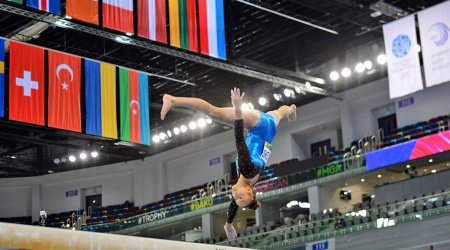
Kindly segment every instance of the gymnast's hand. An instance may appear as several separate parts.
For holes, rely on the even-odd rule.
[[[224,227],[228,240],[234,240],[237,236],[237,234],[234,227],[232,223],[226,223]]]
[[[231,89],[231,101],[234,107],[240,109],[242,104],[243,99],[245,95],[245,93],[243,92],[241,97],[240,90],[240,89],[235,87],[234,89]]]

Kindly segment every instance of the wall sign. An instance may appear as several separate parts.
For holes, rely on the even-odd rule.
[[[414,103],[414,98],[412,97],[398,101],[398,107],[401,108],[415,104]]]
[[[216,157],[209,160],[209,165],[211,166],[219,164],[221,161],[221,157]]]
[[[138,224],[143,224],[148,223],[162,219],[166,218],[168,211],[163,211],[159,212],[156,212],[141,216],[138,220]]]
[[[344,171],[343,166],[344,165],[338,164],[333,165],[335,164],[323,167],[317,169],[316,174],[317,178],[323,177],[340,173]]]
[[[306,245],[306,250],[335,250],[335,238],[331,238],[333,239],[330,239],[319,241],[308,243]]]
[[[66,191],[65,196],[68,197],[77,196],[78,194],[78,190],[72,190],[70,191]]]

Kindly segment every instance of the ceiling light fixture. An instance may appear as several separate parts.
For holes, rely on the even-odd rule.
[[[346,67],[342,69],[341,72],[342,76],[347,78],[348,77],[351,75],[351,70],[347,67]]]
[[[381,65],[385,64],[387,62],[387,58],[385,54],[381,54],[377,56],[377,63]]]
[[[335,71],[332,71],[329,76],[332,81],[335,81],[339,79],[339,73]]]
[[[258,101],[259,105],[264,106],[267,104],[267,99],[263,97],[260,97]]]
[[[364,72],[365,68],[364,64],[362,63],[358,63],[355,67],[355,71],[358,73],[360,73]]]
[[[191,121],[188,125],[191,130],[195,130],[197,128],[197,124],[195,122]]]
[[[280,101],[281,99],[281,95],[276,93],[274,94],[273,95],[273,96],[276,101]]]
[[[75,162],[76,161],[76,157],[72,155],[69,156],[69,161],[71,162]]]
[[[208,118],[207,117],[206,122],[207,124],[211,124],[212,123],[212,119]]]
[[[432,173],[436,173],[438,171],[436,169],[432,169],[431,172]]]
[[[288,97],[292,96],[291,95],[291,90],[286,88],[287,89],[283,89],[285,90],[283,91],[285,96]]]
[[[160,139],[159,135],[154,135],[152,138],[153,142],[155,143],[159,143],[161,139]]]
[[[365,179],[363,178],[362,177],[361,182],[365,182]]]
[[[92,151],[91,154],[92,157],[95,158],[98,156],[98,152],[96,151]]]
[[[181,125],[180,127],[180,131],[183,133],[185,133],[187,131],[187,127],[185,125]]]
[[[370,60],[366,60],[364,63],[364,65],[367,70],[371,70],[373,66],[371,61]]]
[[[201,118],[197,120],[197,124],[199,128],[202,128],[206,126],[206,122],[204,118]]]
[[[85,160],[87,158],[87,154],[84,152],[82,152],[82,154],[81,152],[79,156],[81,160]]]
[[[177,127],[176,127],[173,129],[173,133],[176,135],[178,135],[180,133],[180,129]]]

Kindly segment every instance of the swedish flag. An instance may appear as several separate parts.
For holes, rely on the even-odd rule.
[[[5,58],[5,51],[4,47],[5,43],[5,40],[1,39],[0,40],[0,117],[4,117],[4,72],[5,66],[4,68],[5,62],[4,64]]]

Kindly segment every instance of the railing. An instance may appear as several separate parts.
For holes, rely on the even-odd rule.
[[[394,226],[400,223],[422,220],[422,219],[438,215],[450,214],[450,201],[444,197],[450,196],[450,191],[447,192],[425,196],[401,202],[394,203],[369,209],[363,209],[354,214],[348,213],[342,216],[338,216],[292,226],[288,227],[281,227],[274,230],[262,233],[249,235],[238,238],[232,241],[225,241],[218,243],[221,245],[232,245],[237,242],[253,242],[253,247],[257,246],[258,248],[267,249],[277,249],[290,248],[302,245],[306,243],[338,236],[370,229]],[[322,232],[314,233],[281,241],[268,244],[260,244],[265,239],[271,236],[276,236],[282,234],[286,238],[288,233],[320,227],[322,231],[331,225],[342,225],[347,218],[360,218],[367,217],[368,221],[372,214],[381,215],[376,221],[367,222],[338,229],[331,232]],[[425,207],[428,202],[435,202],[439,198],[443,199],[443,206],[396,216],[395,213],[399,212],[401,208],[406,213],[406,207],[421,205]],[[396,209],[392,210],[393,206]]]

